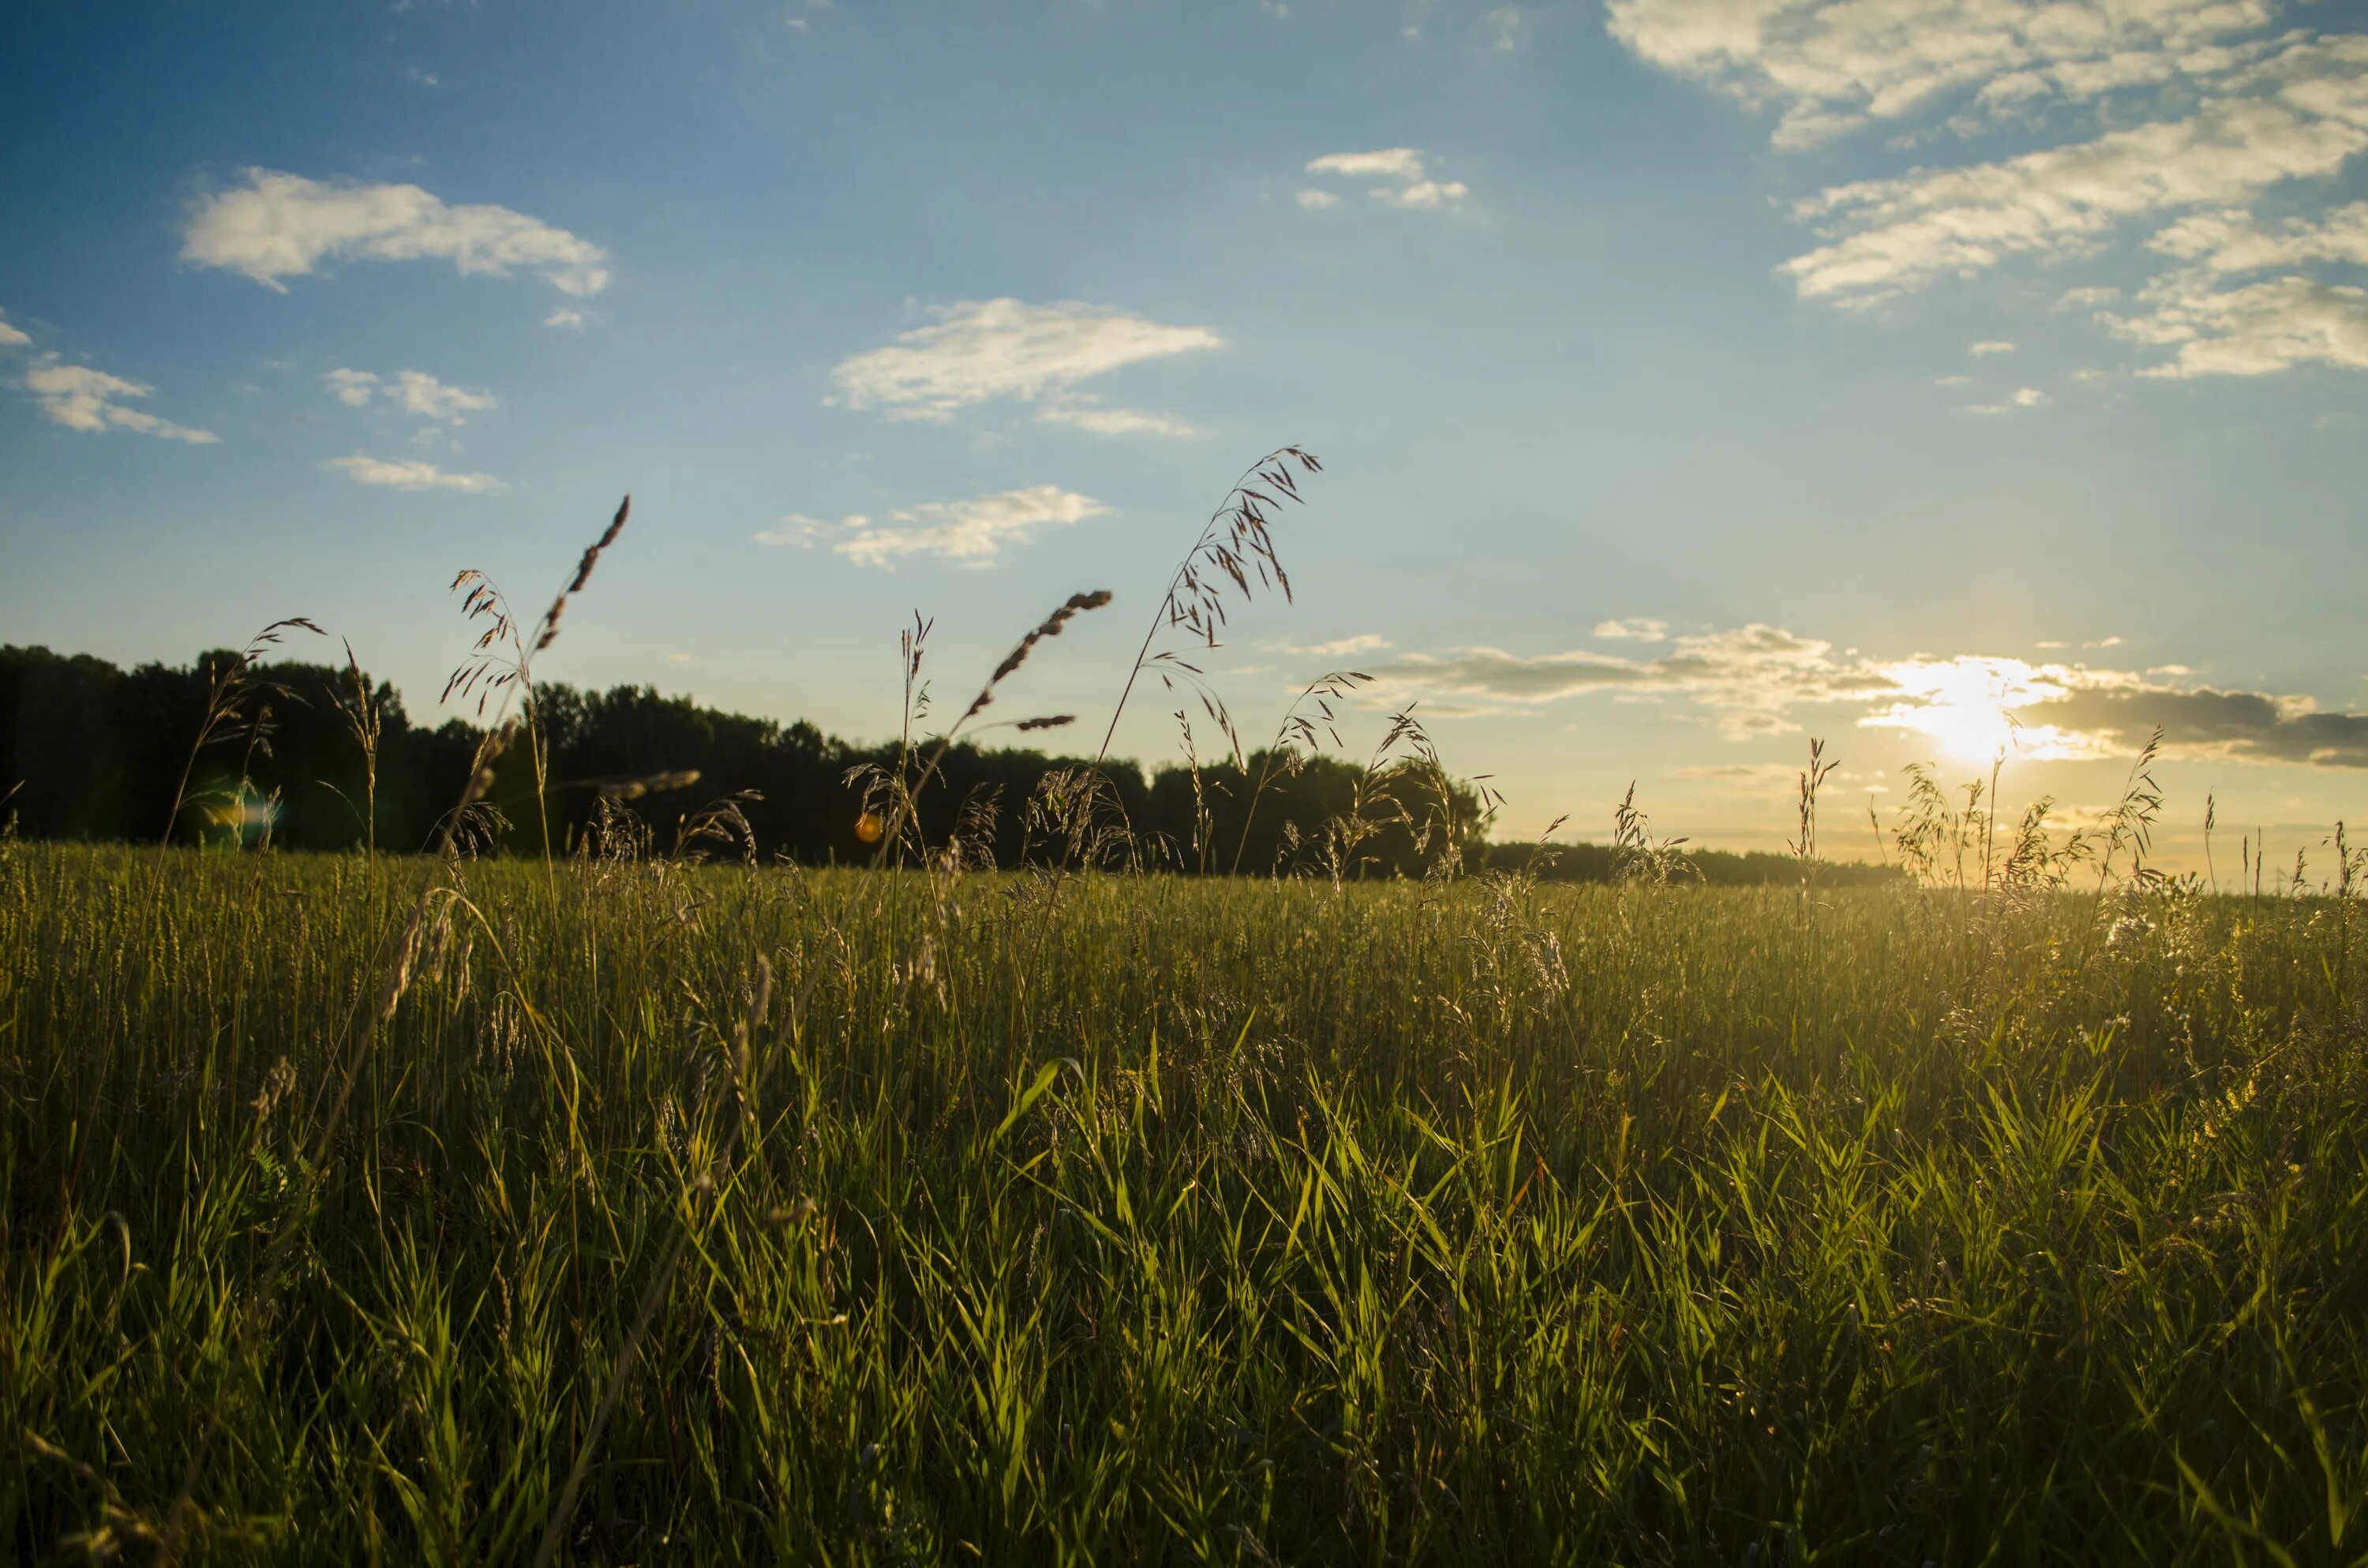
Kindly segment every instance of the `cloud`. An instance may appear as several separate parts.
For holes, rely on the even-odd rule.
[[[1403,147],[1372,152],[1326,154],[1309,161],[1305,165],[1305,173],[1333,175],[1352,179],[1411,182],[1426,177],[1423,154],[1416,149]]]
[[[1668,630],[1667,621],[1649,618],[1626,618],[1602,620],[1593,627],[1591,636],[1604,640],[1657,642],[1667,640]]]
[[[1024,543],[1036,528],[1047,526],[1068,526],[1110,510],[1095,499],[1052,485],[1036,485],[951,503],[929,503],[891,512],[883,523],[862,514],[848,514],[836,523],[797,513],[788,514],[779,526],[751,536],[760,544],[806,547],[827,539],[833,551],[861,565],[886,566],[905,556],[934,556],[976,566],[988,565],[1006,544]]]
[[[0,348],[17,348],[29,347],[32,340],[27,334],[7,322],[5,312],[0,312]]]
[[[2368,715],[2319,711],[2307,699],[2203,687],[2189,687],[2103,672],[2080,672],[2078,677],[2015,709],[2022,722],[2080,736],[2103,752],[2126,753],[2141,746],[2157,725],[2163,729],[2166,748],[2175,755],[2251,762],[2278,762],[2368,768]]]
[[[496,408],[497,401],[489,393],[450,386],[426,373],[409,369],[400,370],[389,381],[370,372],[339,367],[325,373],[323,379],[337,400],[351,407],[365,407],[376,394],[418,418],[457,425],[465,424],[465,415]]]
[[[851,530],[869,527],[870,517],[860,514],[848,514],[836,524],[800,513],[785,514],[776,527],[759,530],[751,536],[753,541],[769,546],[806,548],[834,529]]]
[[[288,278],[308,275],[324,260],[448,260],[463,275],[507,276],[514,267],[538,272],[564,293],[577,297],[596,296],[609,281],[603,247],[524,214],[493,204],[450,205],[416,185],[319,181],[290,174],[250,168],[244,185],[206,197],[196,206],[184,236],[183,259],[236,272],[284,293]]]
[[[1193,435],[1190,426],[1165,415],[1131,409],[1101,406],[1082,395],[1076,400],[1059,402],[1041,408],[1036,416],[1039,422],[1064,425],[1102,435],[1148,434],[1177,437]]]
[[[2231,43],[2272,20],[2272,0],[2050,0],[2039,5],[1990,0],[1609,0],[1606,23],[1611,35],[1647,62],[1724,93],[1751,108],[1781,108],[1771,140],[1782,149],[1807,146],[1867,124],[1905,119],[1955,99],[1967,99],[1967,130],[2049,97],[2082,99],[2226,66]]]
[[[1687,694],[1710,710],[1722,731],[1736,736],[1795,730],[1785,710],[1799,704],[1877,696],[1891,688],[1870,664],[1837,653],[1830,643],[1756,622],[1740,628],[1676,639],[1670,653],[1641,661],[1582,650],[1525,656],[1483,647],[1440,654],[1408,653],[1370,671],[1379,680],[1464,699],[1477,711],[1502,705],[1533,705],[1600,689],[1640,695]]]
[[[2192,214],[2161,230],[2148,244],[2156,251],[2198,264],[2207,272],[2217,275],[2262,271],[2327,262],[2368,267],[2368,200],[2336,207],[2317,219],[2292,218],[2278,225],[2264,225],[2247,210],[2226,210]]]
[[[1832,187],[1796,207],[1797,216],[1828,223],[1828,242],[1782,265],[1802,296],[1847,302],[1877,300],[1948,277],[1966,277],[1996,267],[2012,256],[2066,258],[2094,248],[2123,222],[2181,209],[2246,202],[2287,180],[2329,176],[2368,143],[2368,85],[2362,86],[2359,119],[2313,116],[2273,98],[2238,98],[2210,101],[2189,118],[2111,131],[2087,142],[1962,168],[1929,170]]]
[[[1297,644],[1285,642],[1275,642],[1260,644],[1269,651],[1292,655],[1335,658],[1378,651],[1391,645],[1388,640],[1376,634],[1360,633],[1314,644]]]
[[[585,312],[570,306],[555,307],[544,319],[543,324],[547,327],[581,332],[586,327],[588,319]]]
[[[2174,380],[2210,375],[2259,376],[2310,363],[2368,370],[2368,291],[2290,271],[2283,277],[2231,286],[2229,279],[2244,274],[2321,265],[2368,267],[2368,201],[2336,208],[2316,220],[2298,218],[2267,226],[2242,210],[2190,214],[2154,235],[2150,247],[2183,263],[2148,283],[2136,296],[2148,313],[2101,316],[2118,336],[2177,350],[2173,359],[2140,373]]]
[[[2122,290],[2110,286],[2084,286],[2066,290],[2055,302],[2054,309],[2059,312],[2084,309],[2092,310],[2115,301],[2121,298]]]
[[[373,373],[338,367],[326,372],[323,379],[334,396],[340,402],[351,407],[364,407],[370,402],[380,379]]]
[[[1986,756],[2000,747],[2042,761],[2135,754],[2160,725],[2168,756],[2237,761],[2368,768],[2368,714],[2321,711],[2309,698],[2230,690],[2184,680],[2187,667],[2171,664],[2139,672],[1980,654],[1881,659],[1776,627],[1755,625],[1678,639],[1671,653],[1650,659],[1625,659],[1583,651],[1520,655],[1486,648],[1405,655],[1371,670],[1398,701],[1406,689],[1442,695],[1466,713],[1530,707],[1600,691],[1628,700],[1681,699],[1705,710],[1717,728],[1736,738],[1798,730],[1796,710],[1856,708],[1855,726],[1923,736],[1961,756]],[[2090,641],[2088,647],[2112,646],[2112,638]]]
[[[900,335],[894,344],[845,359],[832,372],[837,392],[832,401],[855,409],[880,409],[894,419],[942,420],[963,408],[1000,398],[1030,403],[1050,400],[1058,410],[1080,383],[1135,364],[1221,347],[1223,339],[1206,328],[1167,325],[1121,311],[1073,301],[1033,306],[1010,297],[934,307],[932,324]],[[1095,428],[1083,417],[1064,421]]]
[[[1993,340],[1974,343],[1969,349],[1970,355],[1976,358],[2012,353],[2016,351],[2016,345],[2010,341]]]
[[[2137,293],[2149,313],[2100,315],[2121,294],[2100,284],[2066,289],[2055,308],[2095,312],[2123,337],[2175,350],[2153,376],[2262,375],[2307,364],[2367,369],[2368,295],[2324,268],[2368,266],[2368,201],[2267,223],[2254,210],[2268,198],[2317,199],[2368,146],[2368,33],[2312,30],[2334,7],[2299,6],[2283,33],[2277,0],[1608,0],[1609,31],[1641,58],[1754,108],[1782,110],[1772,139],[1782,148],[1801,148],[1861,126],[1922,121],[1891,143],[1912,146],[1943,131],[1969,137],[2010,123],[2047,143],[2015,156],[1938,165],[1828,187],[1793,209],[1818,242],[1781,267],[1801,297],[1861,308],[1944,281],[1971,278],[2018,260],[2053,266],[2097,256],[2130,228],[2155,226],[2149,248],[2179,263]]]
[[[1298,206],[1304,210],[1319,210],[1338,206],[1340,199],[1337,194],[1324,189],[1308,187],[1300,189],[1295,198]]]
[[[52,423],[84,433],[100,433],[114,427],[195,445],[217,444],[219,437],[211,432],[177,425],[141,410],[123,406],[118,399],[147,397],[154,390],[149,385],[104,373],[85,366],[63,364],[53,352],[36,360],[26,371],[23,384],[35,394],[41,414]]]
[[[2295,276],[2225,290],[2216,289],[2199,272],[2178,272],[2157,280],[2140,292],[2139,300],[2154,308],[2148,315],[2113,318],[2110,325],[2118,335],[2149,345],[2176,347],[2174,359],[2139,373],[2154,378],[2182,379],[2216,375],[2258,376],[2314,363],[2358,370],[2368,369],[2368,290]]]
[[[1367,152],[1326,154],[1307,162],[1304,172],[1370,183],[1369,195],[1386,203],[1407,209],[1436,209],[1462,202],[1469,194],[1469,187],[1460,181],[1440,182],[1429,176],[1425,154],[1417,149],[1403,147]],[[1338,199],[1326,190],[1302,190],[1298,203],[1304,209],[1315,210],[1334,206]]]
[[[1969,405],[1964,411],[1981,415],[2001,415],[2044,406],[2051,401],[2049,395],[2039,389],[2024,387],[2016,390],[2004,401],[1992,404]]]
[[[322,467],[341,472],[359,483],[409,491],[447,490],[471,494],[494,494],[508,488],[503,482],[484,473],[446,472],[425,460],[381,460],[358,451],[349,456],[329,460]]]

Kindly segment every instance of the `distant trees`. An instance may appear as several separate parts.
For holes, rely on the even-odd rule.
[[[20,835],[41,838],[147,840],[263,834],[280,847],[329,850],[359,846],[370,824],[381,849],[423,849],[457,797],[481,733],[459,719],[430,728],[414,722],[394,688],[354,670],[291,661],[255,668],[236,722],[200,755],[176,821],[174,798],[208,708],[211,676],[239,656],[218,651],[184,666],[118,667],[99,658],[0,645],[0,793]],[[1118,844],[1146,866],[1190,873],[1420,875],[1451,856],[1464,869],[1533,864],[1529,846],[1486,844],[1482,801],[1417,758],[1370,769],[1328,755],[1275,752],[1157,769],[963,744],[951,748],[916,804],[921,840],[940,846],[959,833],[974,862],[1008,866],[1064,853],[1058,813],[1043,807],[1092,783],[1103,858]],[[593,691],[547,685],[535,691],[534,743],[513,745],[495,767],[494,841],[520,853],[569,852],[598,837],[603,816],[671,850],[716,802],[728,800],[746,828],[710,850],[814,863],[871,861],[877,848],[860,835],[863,769],[896,773],[898,746],[849,744],[815,728],[717,710],[641,686]],[[1698,854],[1700,874],[1713,881],[1790,881],[1799,871],[1789,856]],[[1555,880],[1605,880],[1614,873],[1611,850],[1586,844],[1560,848],[1536,868]],[[374,781],[359,732],[375,725]]]

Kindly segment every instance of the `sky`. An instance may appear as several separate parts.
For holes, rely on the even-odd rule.
[[[286,615],[313,617],[427,719],[471,637],[449,585],[468,567],[539,608],[628,490],[634,516],[536,673],[578,685],[638,684],[863,740],[898,728],[900,629],[931,619],[925,673],[950,716],[1024,631],[1074,591],[1116,596],[1030,658],[997,711],[1075,714],[1090,751],[1177,562],[1247,464],[1289,442],[1323,460],[1274,534],[1293,593],[1232,603],[1221,646],[1195,656],[1249,746],[1276,733],[1306,684],[1337,668],[1373,677],[1338,714],[1341,750],[1361,758],[1409,702],[1452,767],[1504,793],[1500,835],[1603,835],[1630,781],[1657,831],[1730,848],[1781,846],[1811,739],[1825,743],[1824,848],[1870,858],[1920,762],[1952,784],[1998,773],[2008,811],[2049,797],[2059,827],[2095,820],[2160,725],[2163,864],[2202,866],[2207,801],[2224,880],[2256,828],[2279,866],[2368,812],[2368,6],[2347,0],[1004,0],[140,6],[12,6],[0,31],[0,642],[178,664]],[[1153,687],[1127,710],[1117,750],[1145,760],[1224,748],[1196,701]]]

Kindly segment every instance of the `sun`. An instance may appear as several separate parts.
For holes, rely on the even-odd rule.
[[[1931,736],[1939,749],[1955,760],[1986,762],[2015,747],[2016,723],[2006,709],[1994,700],[1952,699],[1928,705],[1917,716],[1917,727]]]
[[[1947,661],[1918,661],[1894,666],[1887,672],[1904,697],[1868,722],[1929,736],[1939,751],[1956,763],[1988,763],[2006,754],[2027,754],[2034,738],[2017,720],[2016,708],[2051,694],[2037,672],[2017,661],[1964,657]]]

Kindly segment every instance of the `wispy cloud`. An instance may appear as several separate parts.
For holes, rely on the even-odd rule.
[[[1259,644],[1269,651],[1291,655],[1337,658],[1374,652],[1391,646],[1388,640],[1377,634],[1359,633],[1321,642],[1303,644],[1277,641]]]
[[[1462,181],[1439,181],[1429,176],[1425,154],[1417,149],[1403,147],[1367,152],[1325,154],[1306,163],[1305,173],[1367,183],[1372,198],[1406,209],[1436,209],[1460,204],[1471,192]],[[1301,191],[1298,199],[1303,209],[1318,210],[1335,205],[1338,199],[1329,191],[1311,187]]]
[[[2223,688],[2190,680],[2184,665],[2134,671],[1979,654],[1883,659],[1773,626],[1755,625],[1677,639],[1668,654],[1632,660],[1583,650],[1521,655],[1485,647],[1406,655],[1372,667],[1387,701],[1422,693],[1444,695],[1468,711],[1529,708],[1603,691],[1623,699],[1684,700],[1701,708],[1722,733],[1738,738],[1798,730],[1803,710],[1820,710],[1853,726],[1919,735],[1966,756],[2002,747],[2040,761],[2126,755],[2138,749],[2159,725],[2170,756],[2368,768],[2368,713],[2324,712],[2308,698]],[[2110,637],[2083,644],[2097,649],[2120,642]]]
[[[1038,418],[1105,433],[1181,433],[1185,427],[1160,415],[1104,408],[1076,391],[1083,383],[1133,365],[1219,347],[1224,340],[1207,328],[1165,324],[1116,309],[1072,301],[1039,305],[1003,298],[933,307],[931,324],[902,334],[892,345],[849,358],[834,368],[835,403],[857,409],[879,409],[894,419],[942,420],[965,408],[1000,399],[1039,406]]]
[[[2271,22],[2271,0],[2221,0],[2213,4],[2120,4],[2113,0],[2054,0],[2039,5],[1969,3],[1965,0],[1887,0],[1882,4],[1796,0],[1609,0],[1606,23],[1611,35],[1651,63],[1727,94],[1749,108],[1782,108],[1771,140],[1781,148],[1804,147],[1870,123],[1902,120],[1946,106],[1970,111],[1960,126],[1969,131],[2043,97],[2090,98],[2126,87],[2164,83],[2225,62],[2226,45]]]
[[[2066,258],[2092,249],[2124,223],[2189,209],[2245,204],[2288,180],[2329,176],[2368,143],[2368,68],[2352,104],[2350,94],[2270,95],[2209,100],[2189,117],[2109,131],[2089,141],[1995,162],[1834,187],[1796,207],[1797,216],[1827,225],[1831,239],[1783,266],[1803,296],[1845,302],[1883,298],[1945,278],[1961,278],[1989,270],[2010,257]],[[2294,86],[2318,86],[2319,79],[2305,74]],[[2342,112],[2314,112],[2321,104]]]
[[[2014,353],[2017,346],[2013,342],[2002,340],[1990,340],[1974,343],[1967,351],[1974,357],[1978,358]]]
[[[1186,437],[1194,434],[1191,426],[1168,416],[1133,409],[1100,406],[1095,400],[1082,396],[1041,407],[1036,418],[1044,423],[1064,425],[1102,435],[1146,434],[1168,437]]]
[[[2278,0],[1609,0],[1609,30],[1645,61],[1724,91],[1750,108],[1777,107],[1776,145],[1801,148],[1865,125],[1922,123],[1910,138],[1984,132],[2010,121],[2051,143],[2015,156],[1930,165],[1829,187],[1793,209],[1819,242],[1782,266],[1800,296],[1855,307],[2024,261],[2063,266],[2098,254],[2129,230],[2155,227],[2150,248],[2178,263],[2136,293],[2142,310],[2104,319],[2124,339],[2173,351],[2149,376],[2261,375],[2308,364],[2368,369],[2368,291],[2327,270],[2368,265],[2368,201],[2266,222],[2256,209],[2268,199],[2310,205],[2368,145],[2368,32],[2333,30],[2336,8],[2302,6],[2283,19]],[[2110,285],[2066,289],[2056,308],[2100,312],[2121,297]]]
[[[882,521],[865,514],[848,514],[835,521],[791,512],[777,525],[751,536],[760,544],[805,548],[821,542],[860,565],[887,566],[906,556],[939,557],[974,566],[989,565],[1006,545],[1024,543],[1038,528],[1070,525],[1110,510],[1095,499],[1052,485],[1035,485],[955,502],[924,504],[890,512]]]
[[[492,394],[448,385],[431,375],[408,369],[388,378],[347,368],[337,368],[324,374],[324,382],[337,401],[353,407],[366,407],[375,396],[419,418],[455,425],[463,424],[468,414],[495,409],[497,403]]]
[[[5,311],[0,312],[0,347],[10,348],[18,348],[29,347],[32,341],[30,336],[6,321]]]
[[[2112,318],[2110,324],[2117,335],[2140,343],[2175,348],[2175,358],[2139,372],[2152,378],[2182,379],[2207,376],[2259,376],[2309,364],[2368,370],[2368,290],[2294,276],[2223,290],[2200,272],[2181,270],[2159,278],[2140,291],[2138,301],[2151,308],[2147,314]]]
[[[2122,290],[2113,286],[2093,285],[2075,288],[2067,290],[2057,300],[2054,307],[2055,311],[2095,310],[2121,299]]]
[[[609,282],[605,250],[562,229],[504,207],[489,204],[450,205],[417,185],[323,181],[255,167],[245,172],[245,184],[205,197],[196,205],[184,234],[183,259],[239,273],[283,293],[287,278],[311,274],[323,260],[445,260],[463,274],[506,276],[518,267],[539,273],[564,293],[583,298],[599,293]]]
[[[446,490],[472,494],[494,494],[507,489],[505,483],[488,474],[469,472],[449,472],[424,460],[381,460],[358,451],[349,456],[329,460],[322,467],[342,472],[358,483],[411,491]]]
[[[2052,401],[2047,393],[2036,388],[2023,387],[2016,390],[2004,400],[1998,403],[1968,406],[1965,411],[1979,415],[2004,415],[2038,408],[2045,405]]]
[[[35,360],[25,372],[24,384],[34,395],[45,418],[67,428],[86,433],[120,429],[196,445],[215,445],[220,439],[214,433],[173,423],[140,409],[125,406],[121,399],[149,397],[154,387],[83,366],[64,363],[52,352]]]
[[[1591,635],[1600,640],[1658,642],[1668,640],[1668,627],[1666,621],[1656,619],[1637,617],[1634,618],[1608,619],[1597,623],[1592,629]]]
[[[585,312],[576,308],[564,305],[555,308],[544,318],[543,325],[556,329],[582,332],[587,324],[588,318]]]

